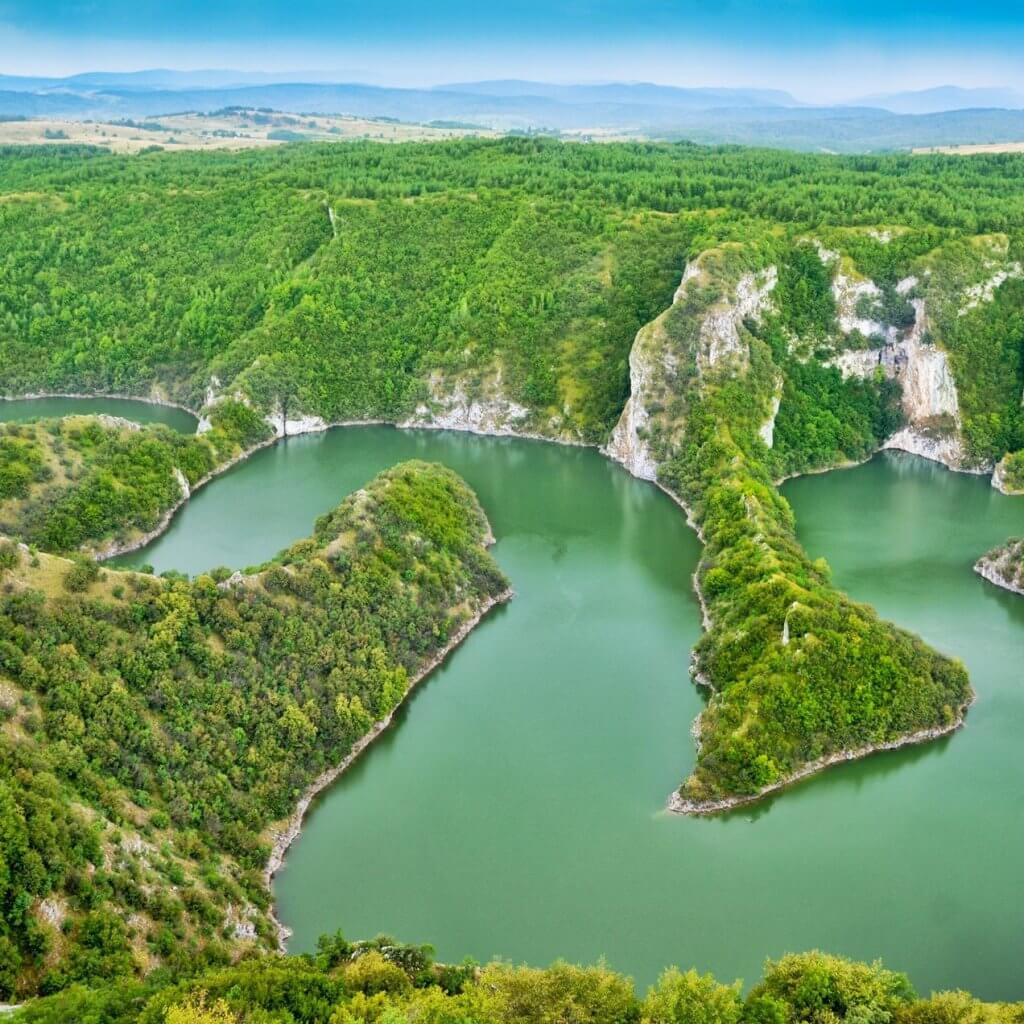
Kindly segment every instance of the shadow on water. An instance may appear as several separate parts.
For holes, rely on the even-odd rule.
[[[823,771],[807,777],[754,803],[742,806],[716,816],[714,820],[727,821],[744,820],[755,823],[768,815],[782,800],[791,805],[804,798],[817,802],[822,799],[844,801],[850,793],[861,793],[876,786],[880,782],[925,760],[945,755],[957,736],[955,732],[934,740],[897,749],[879,751],[865,757],[833,765]]]
[[[461,645],[448,654],[443,662],[434,669],[411,690],[395,710],[389,727],[379,734],[374,740],[331,786],[319,793],[311,802],[305,816],[302,828],[303,833],[313,827],[314,820],[325,802],[344,792],[345,788],[359,786],[367,773],[372,771],[374,758],[387,756],[399,741],[403,725],[413,713],[417,702],[426,699],[428,691],[435,686],[442,686],[445,674],[455,670],[454,663],[460,657]],[[493,607],[473,631],[474,638],[489,628],[502,628],[501,619],[509,613],[508,602]],[[281,871],[287,867],[288,861],[286,857]]]

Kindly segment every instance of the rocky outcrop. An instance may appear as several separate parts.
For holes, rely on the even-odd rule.
[[[879,336],[889,341],[895,340],[894,329],[874,319],[862,315],[861,308],[865,299],[875,300],[881,297],[881,289],[872,281],[844,273],[841,269],[837,269],[834,275],[832,285],[833,296],[836,304],[836,316],[842,334],[850,334],[855,331],[867,338]],[[828,258],[836,255],[829,251],[818,249],[824,261],[829,262]]]
[[[963,316],[981,304],[993,301],[997,289],[1008,280],[1024,277],[1024,269],[1020,262],[1016,262],[998,270],[989,278],[985,281],[968,288],[963,296],[965,300],[959,311],[959,315]]]
[[[924,298],[910,300],[916,314],[913,324],[903,332],[891,327],[884,328],[885,343],[879,348],[845,350],[830,361],[844,376],[865,378],[880,370],[887,378],[899,381],[902,389],[902,406],[906,425],[886,440],[882,448],[903,450],[941,463],[952,469],[985,472],[985,466],[971,467],[962,440],[958,392],[946,352],[927,340],[927,312]],[[907,278],[896,289],[906,295],[916,286],[916,278]],[[843,329],[857,320],[839,318]],[[862,290],[862,294],[875,294]]]
[[[682,375],[691,364],[699,375],[733,366],[741,372],[749,362],[749,347],[740,332],[743,320],[758,318],[768,306],[777,281],[776,267],[742,273],[730,283],[726,273],[714,263],[720,253],[712,249],[687,265],[670,307],[638,332],[629,356],[631,394],[603,452],[638,478],[656,481],[658,459],[651,442],[654,431],[669,442],[678,427],[664,409],[679,394]],[[699,319],[693,330],[679,332],[669,328],[670,318],[691,315]],[[703,291],[716,285],[720,294],[710,302],[695,300],[692,314],[685,305],[696,298],[696,290]],[[771,447],[778,402],[761,430],[761,437]],[[694,351],[687,351],[686,342],[677,340],[677,335],[695,338]]]
[[[412,415],[398,426],[468,431],[473,433],[503,436],[521,436],[530,417],[530,410],[503,396],[501,375],[499,371],[493,380],[484,387],[480,395],[470,396],[460,381],[449,387],[439,374],[432,375],[428,385],[430,394],[428,401],[418,404]]]
[[[997,586],[1020,595],[1024,595],[1024,540],[1010,540],[1006,545],[989,552],[975,563],[974,570],[985,579]]]
[[[744,274],[736,285],[732,295],[716,305],[705,317],[700,329],[700,342],[697,359],[698,369],[702,372],[718,368],[728,361],[733,361],[745,368],[749,359],[748,345],[740,337],[739,328],[745,318],[757,318],[767,305],[769,295],[777,283],[777,271],[775,267],[770,267],[758,274],[750,273]]]
[[[310,415],[299,415],[292,419],[285,413],[278,409],[266,417],[266,421],[273,431],[276,438],[295,436],[310,433],[320,432],[327,429],[328,424],[322,417]]]
[[[1014,453],[1009,453],[995,466],[991,480],[992,486],[1003,494],[1009,496],[1015,496],[1024,494],[1024,486],[1015,486],[1011,481],[1010,460],[1016,457]]]
[[[653,355],[648,337],[654,328],[654,324],[647,324],[638,332],[629,356],[631,394],[609,441],[603,450],[608,457],[624,466],[634,477],[654,481],[657,476],[657,465],[645,432],[650,418],[645,405],[645,398],[649,389]],[[677,290],[676,299],[681,294]]]
[[[782,393],[782,381],[778,381],[772,400],[771,410],[769,416],[759,429],[759,435],[764,443],[769,449],[773,447],[775,422],[781,405]]]

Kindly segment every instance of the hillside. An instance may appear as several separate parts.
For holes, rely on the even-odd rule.
[[[77,982],[94,984],[167,966],[179,971],[225,962],[249,948],[276,949],[280,937],[270,913],[268,858],[294,835],[296,802],[307,787],[324,784],[345,758],[375,735],[407,692],[494,603],[508,597],[507,583],[486,551],[490,528],[472,492],[448,469],[413,461],[388,470],[318,521],[313,534],[247,574],[214,571],[195,580],[107,570],[88,560],[70,560],[0,541],[0,791],[4,837],[0,859],[0,999],[57,991]]]
[[[113,158],[75,149],[18,152],[0,171],[0,216],[9,239],[0,340],[0,388],[10,393],[57,390],[166,394],[203,411],[203,434],[180,445],[215,466],[247,443],[357,419],[601,443],[634,474],[657,481],[687,506],[707,545],[699,576],[709,628],[697,651],[698,678],[717,691],[699,725],[700,757],[679,809],[710,810],[760,794],[837,759],[935,736],[958,726],[972,695],[963,669],[834,589],[826,565],[810,561],[795,541],[791,511],[772,483],[786,476],[861,461],[883,446],[915,452],[960,470],[1006,477],[1024,446],[1024,204],[1022,158],[829,158],[686,146],[577,146],[506,139],[405,147],[307,146],[274,153]],[[120,530],[142,530],[173,496],[165,473],[166,494],[145,519]],[[223,442],[224,420],[245,427]]]

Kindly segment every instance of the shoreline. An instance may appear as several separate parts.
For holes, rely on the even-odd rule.
[[[611,462],[633,476],[627,466],[609,452],[606,446],[532,434],[519,434],[503,428],[501,432],[488,431],[469,425],[442,425],[367,419],[330,422],[309,420],[293,433],[278,433],[275,423],[268,418],[267,423],[276,431],[274,435],[241,452],[203,477],[166,515],[157,529],[140,538],[116,547],[102,556],[102,560],[143,548],[158,537],[167,529],[175,514],[199,488],[259,450],[291,437],[323,432],[336,427],[380,425],[400,430],[448,430],[480,436],[508,437],[519,440],[530,440],[572,447],[594,447]],[[872,753],[924,742],[952,732],[963,724],[965,713],[976,697],[972,689],[970,700],[959,711],[958,718],[951,726],[924,730],[885,744],[839,752],[804,766],[782,780],[754,794],[725,798],[719,801],[685,801],[675,789],[668,799],[668,809],[674,813],[689,814],[711,814],[756,801],[842,761],[859,759]],[[884,451],[897,451],[938,463],[951,472],[967,472],[973,475],[981,475],[904,448],[890,448],[883,445],[860,462],[854,461],[793,474],[772,483],[777,487],[786,480],[808,475],[820,475],[835,469],[853,468],[869,461]],[[704,535],[686,502],[655,478],[647,481],[667,496],[683,511],[688,526],[693,529],[701,543],[706,546]],[[691,578],[693,590],[698,600],[704,634],[714,626],[699,582],[700,560]],[[713,696],[717,691],[709,679],[701,672],[696,651],[691,649],[689,671],[693,684],[708,689]],[[700,726],[704,709],[692,721],[690,732],[694,739],[698,757],[700,752]],[[126,396],[103,395],[25,396],[21,397],[98,397],[121,398]],[[272,878],[281,865],[279,861],[271,870],[269,862],[267,878]],[[272,913],[272,918],[279,929],[285,928]],[[309,799],[327,785],[329,781],[322,783]],[[280,857],[293,840],[294,836],[284,846]],[[152,404],[172,404],[155,400]],[[343,767],[336,770],[339,776]]]
[[[997,562],[985,555],[978,559],[973,568],[974,572],[993,585],[1014,594],[1024,596],[1024,588],[1004,576],[999,569]]]
[[[784,778],[754,793],[706,800],[690,800],[681,796],[677,789],[670,795],[666,808],[670,813],[693,816],[707,816],[726,812],[739,807],[759,801],[770,795],[784,790],[837,764],[856,761],[880,752],[893,751],[906,747],[923,744],[951,734],[965,725],[967,711],[977,698],[972,688],[970,699],[960,708],[954,721],[948,725],[932,727],[915,731],[897,739],[876,744],[868,744],[862,747],[842,750],[807,763]]]
[[[500,594],[483,601],[477,612],[464,622],[443,647],[436,652],[411,679],[402,700],[382,719],[377,722],[358,740],[340,763],[320,774],[304,791],[291,815],[284,822],[283,829],[270,831],[276,837],[263,871],[263,880],[268,892],[273,893],[272,882],[283,867],[288,850],[301,834],[303,821],[314,799],[335,782],[379,736],[389,728],[397,711],[403,707],[415,688],[445,661],[492,609],[509,601],[515,594],[509,587]],[[268,913],[277,933],[279,952],[285,953],[287,940],[293,932],[278,918],[276,903],[272,902]]]
[[[167,408],[175,408],[188,414],[196,420],[197,428],[201,418],[199,413],[182,403],[171,400],[158,395],[151,394],[144,396],[110,392],[77,393],[71,392],[36,392],[17,395],[5,394],[0,396],[0,401],[11,402],[52,399],[58,398],[84,400],[97,399],[109,399],[123,401],[136,401],[146,404]]]

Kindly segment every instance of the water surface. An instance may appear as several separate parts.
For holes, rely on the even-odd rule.
[[[156,404],[140,400],[96,397],[92,398],[54,398],[0,400],[0,422],[7,421],[17,422],[44,417],[61,417],[70,415],[101,414],[124,417],[139,423],[161,423],[183,433],[195,433],[197,426],[197,418],[184,409]]]
[[[1024,600],[990,586],[970,571],[978,554],[1024,528],[1024,500],[1003,498],[983,481],[908,456],[884,455],[857,469],[792,481],[783,489],[797,512],[800,537],[812,556],[827,556],[839,585],[966,663],[979,696],[964,729],[943,741],[837,768],[757,807],[710,820],[666,816],[663,801],[693,764],[690,725],[702,702],[687,676],[688,651],[699,634],[699,614],[688,580],[700,552],[678,509],[663,495],[589,451],[530,442],[373,427],[296,438],[257,453],[197,494],[158,542],[124,560],[195,572],[219,564],[256,564],[309,530],[312,520],[380,470],[410,456],[445,462],[475,487],[498,536],[494,553],[516,587],[516,599],[490,616],[408,702],[391,730],[318,802],[274,886],[281,916],[294,931],[292,951],[311,950],[318,934],[341,927],[352,938],[387,931],[409,941],[431,941],[443,959],[506,957],[531,962],[607,959],[645,985],[669,962],[713,971],[722,979],[758,977],[764,957],[817,947],[906,970],[919,990],[965,986],[984,998],[1019,998],[1024,945],[1021,892],[1024,881]]]

